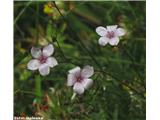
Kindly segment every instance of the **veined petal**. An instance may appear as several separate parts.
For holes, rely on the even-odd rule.
[[[43,48],[43,54],[48,57],[52,55],[54,51],[54,48],[52,44],[50,44],[46,46]]]
[[[39,68],[39,71],[42,76],[45,76],[49,74],[50,70],[49,66],[47,65],[49,64],[43,63],[45,64],[41,64]]]
[[[58,64],[57,60],[53,57],[48,57],[46,62],[50,67],[54,67],[54,66],[58,65]]]
[[[67,79],[67,86],[71,86],[75,83],[76,79],[74,74],[68,74]]]
[[[32,47],[31,49],[31,53],[33,58],[39,58],[40,57],[42,53],[40,48],[38,48]]]
[[[98,41],[99,45],[104,46],[109,42],[109,38],[105,37],[100,37],[100,39]]]
[[[82,83],[84,88],[87,89],[92,86],[93,82],[93,80],[91,79],[84,79]]]
[[[109,43],[110,45],[114,46],[118,45],[119,42],[119,38],[117,37],[115,37],[111,39],[110,38]]]
[[[96,30],[97,34],[101,36],[105,36],[107,33],[107,29],[105,27],[99,26],[101,27],[97,27]]]
[[[75,83],[73,88],[74,92],[78,93],[79,94],[83,94],[84,92],[84,88],[82,84],[77,82],[78,83]]]
[[[116,31],[117,36],[121,36],[125,35],[126,31],[122,28],[118,28]]]
[[[109,25],[111,26],[107,26],[107,31],[115,31],[117,29],[117,25]]]
[[[83,78],[88,78],[92,76],[94,74],[94,70],[93,67],[92,67],[88,65],[86,66],[82,69],[81,76],[85,77]]]
[[[29,61],[27,65],[27,68],[30,70],[37,70],[39,68],[40,64],[38,60],[37,59],[33,59]]]
[[[69,73],[74,73],[72,74],[79,73],[80,73],[81,68],[78,66],[74,68],[70,70],[69,69]]]

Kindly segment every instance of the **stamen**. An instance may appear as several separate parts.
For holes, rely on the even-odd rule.
[[[39,60],[41,64],[46,63],[47,59],[47,57],[43,55],[42,54],[40,58],[39,59]]]
[[[80,75],[76,77],[77,81],[78,82],[82,82],[83,79],[81,75]]]
[[[115,37],[115,35],[114,31],[108,31],[106,36],[110,39],[114,37]]]

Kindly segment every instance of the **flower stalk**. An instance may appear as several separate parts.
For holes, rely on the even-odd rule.
[[[76,95],[78,94],[74,92],[71,98],[71,102],[72,101],[75,99]]]
[[[41,86],[41,82],[40,75],[36,75],[35,78],[35,91],[37,98],[37,102],[40,103],[41,101],[40,97],[42,96]]]

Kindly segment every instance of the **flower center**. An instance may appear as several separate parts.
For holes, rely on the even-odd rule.
[[[79,76],[76,77],[77,82],[82,82],[83,78],[80,74]]]
[[[108,31],[106,36],[110,39],[114,37],[115,37],[115,35],[114,31]]]
[[[47,59],[47,57],[43,55],[41,55],[39,59],[39,60],[41,64],[46,63]]]

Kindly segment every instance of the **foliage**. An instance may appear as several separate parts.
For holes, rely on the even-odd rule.
[[[126,1],[121,2],[115,1],[91,2],[83,1],[54,2],[50,3],[46,2],[35,2],[31,1],[25,2],[18,2],[14,2],[14,115],[17,116],[23,115],[30,116],[40,115],[47,119],[54,119],[59,120],[63,119],[68,120],[72,119],[77,120],[83,119],[90,120],[145,120],[145,27],[145,1],[130,2]],[[48,76],[41,77],[38,72],[34,72],[27,70],[27,62],[31,59],[30,50],[32,46],[43,46],[49,43],[54,44],[55,49],[55,53],[54,55],[59,63],[59,65],[53,68]],[[94,82],[93,86],[82,95],[76,95],[75,98],[71,100],[73,93],[72,87],[66,87],[68,70],[69,70],[77,66],[83,67],[85,65],[89,65],[94,66],[95,72],[94,76],[92,78]],[[101,47],[98,43],[99,36],[95,33],[95,28],[99,26],[113,25],[116,24],[126,29],[127,33],[124,37],[122,37],[119,44],[115,47],[109,46]],[[44,6],[50,5],[51,10],[44,10]],[[38,82],[39,80],[41,86],[37,86]],[[37,87],[39,87],[39,91],[37,91]]]

